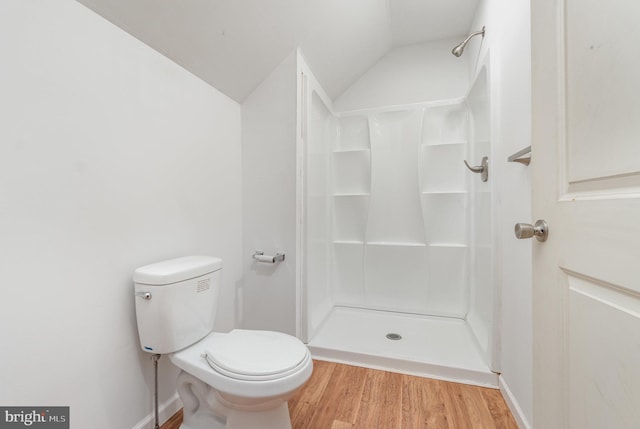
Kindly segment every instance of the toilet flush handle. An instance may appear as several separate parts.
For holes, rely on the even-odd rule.
[[[152,298],[152,294],[149,292],[136,292],[135,295],[136,297],[140,297],[146,300],[151,300]]]

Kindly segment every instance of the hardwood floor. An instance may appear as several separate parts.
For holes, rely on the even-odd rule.
[[[464,429],[468,428],[489,429],[518,429],[516,424],[498,390],[436,380],[322,361],[314,361],[314,372],[310,380],[289,402],[289,406],[293,429],[416,429],[423,428]],[[162,425],[161,429],[177,429],[182,419],[181,413]]]
[[[183,419],[183,413],[182,409],[177,412],[166,422],[162,425],[160,429],[178,429]]]
[[[498,390],[454,383],[321,361],[314,361],[314,373],[310,381],[289,403],[293,429],[342,429],[346,428],[367,429],[391,429],[446,428],[455,429],[476,428],[489,429],[518,428]]]

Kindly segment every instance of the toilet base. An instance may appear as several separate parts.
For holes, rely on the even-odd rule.
[[[287,401],[271,401],[266,407],[264,403],[256,405],[255,410],[251,410],[244,404],[236,408],[226,400],[210,386],[185,371],[181,371],[178,377],[178,392],[184,406],[183,415],[183,422],[179,429],[292,429]]]
[[[255,412],[245,412],[247,411],[237,412],[231,411],[227,419],[227,424],[226,429],[292,429],[287,402],[284,402],[274,409]]]

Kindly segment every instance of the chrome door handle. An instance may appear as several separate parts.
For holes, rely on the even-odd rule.
[[[515,224],[514,232],[516,237],[519,239],[523,239],[530,238],[535,236],[538,241],[543,242],[547,240],[549,229],[547,222],[543,220],[538,220],[534,225],[523,223],[519,223]]]
[[[481,179],[484,183],[488,181],[488,172],[489,168],[488,161],[488,157],[484,156],[481,161],[481,165],[479,166],[474,167],[470,166],[466,160],[464,160],[464,163],[469,170],[475,173],[480,173],[481,175]]]

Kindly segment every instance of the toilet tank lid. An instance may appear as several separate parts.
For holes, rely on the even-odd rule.
[[[150,285],[167,285],[204,275],[222,269],[222,260],[218,258],[206,256],[188,256],[164,261],[140,267],[134,271],[133,279],[135,283]]]

